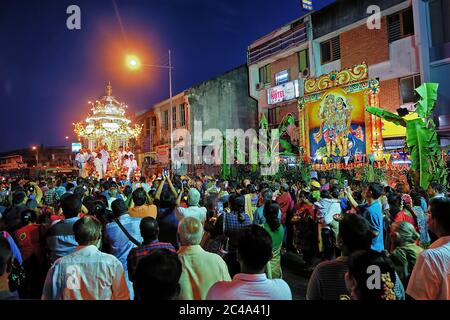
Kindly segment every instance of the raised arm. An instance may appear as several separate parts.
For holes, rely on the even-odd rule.
[[[35,192],[36,200],[38,204],[41,204],[42,196],[43,198],[43,193],[42,191],[38,185],[38,184],[34,182],[30,182],[30,184],[32,184],[35,188]]]
[[[345,191],[345,194],[347,198],[352,206],[352,207],[356,209],[358,206],[358,204],[354,199],[352,195],[352,191],[351,191],[350,187],[347,187]]]
[[[166,178],[170,189],[175,196],[177,196],[177,192],[171,181],[170,176],[167,176]]]
[[[160,198],[162,191],[163,188],[165,183],[165,176],[164,178],[160,183],[156,192],[155,196],[155,200],[160,200]]]

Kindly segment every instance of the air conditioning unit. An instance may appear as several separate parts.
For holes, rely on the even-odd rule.
[[[306,68],[302,70],[299,73],[299,78],[308,78],[310,74],[309,69],[310,68]]]
[[[264,84],[262,83],[257,83],[256,86],[256,90],[259,91],[263,89],[264,89]]]

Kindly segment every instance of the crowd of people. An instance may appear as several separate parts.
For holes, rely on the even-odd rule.
[[[135,179],[128,174],[106,178],[81,174],[80,177],[63,177],[43,179],[9,179],[4,181],[0,195],[0,299],[79,299],[144,300],[167,299],[200,300],[249,300],[253,299],[290,300],[294,297],[291,288],[283,278],[282,255],[289,251],[305,260],[304,268],[311,273],[305,296],[310,300],[357,300],[450,299],[450,201],[443,186],[433,182],[426,191],[400,182],[393,187],[358,181],[340,182],[332,177],[299,181],[259,179],[223,180],[218,177],[165,175]],[[375,274],[379,276],[372,286],[367,285]]]

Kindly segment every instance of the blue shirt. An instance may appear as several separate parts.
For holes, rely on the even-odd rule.
[[[380,202],[378,199],[366,207],[364,216],[368,221],[372,230],[378,234],[373,238],[371,248],[372,250],[380,252],[384,250],[383,230],[383,226],[382,207]]]
[[[255,211],[252,224],[262,225],[266,223],[266,219],[264,215],[264,205],[263,205],[259,207]],[[281,222],[282,213],[279,209],[278,217],[280,222]]]
[[[350,203],[347,198],[342,198],[341,200],[340,198],[340,203],[341,209],[343,212],[347,212],[346,211],[351,209],[351,207]]]
[[[64,186],[60,186],[56,188],[56,192],[59,199],[65,192],[66,194],[66,188]]]
[[[46,243],[50,251],[51,259],[52,262],[59,258],[67,255],[73,252],[78,245],[75,239],[73,231],[73,226],[75,222],[79,220],[79,216],[62,220],[51,226],[47,233]]]
[[[132,248],[137,246],[132,242],[129,239],[116,222],[111,222],[106,225],[105,230],[105,234],[111,246],[111,254],[115,256],[122,264],[126,274],[127,272],[127,258],[129,253]],[[144,241],[143,240],[140,234],[140,230],[139,226],[141,221],[141,218],[130,217],[129,214],[124,214],[119,217],[120,222],[133,238],[140,242]]]
[[[176,216],[175,210],[170,211],[168,208],[163,208],[158,206],[157,213],[157,220],[159,227],[159,240],[162,242],[166,242],[171,243],[178,251],[179,245],[177,234],[178,224],[179,222]]]

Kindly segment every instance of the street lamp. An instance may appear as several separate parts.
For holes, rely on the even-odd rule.
[[[39,152],[37,147],[36,146],[32,146],[32,150],[35,151],[36,151],[35,160],[36,158],[36,166],[38,166],[39,159],[39,155],[38,152]]]
[[[172,135],[173,129],[173,118],[172,111],[173,107],[172,94],[172,71],[173,67],[171,63],[171,50],[168,50],[168,65],[142,64],[138,56],[131,54],[127,54],[125,57],[125,63],[128,68],[133,71],[140,70],[141,66],[146,67],[152,67],[159,68],[168,69],[169,73],[169,102],[170,106],[169,106],[170,136],[170,166],[172,170],[173,154],[172,156],[173,148],[173,139]]]
[[[128,54],[125,58],[125,62],[128,68],[131,70],[136,71],[134,70],[139,70],[141,66],[141,64],[140,60],[136,55]]]

